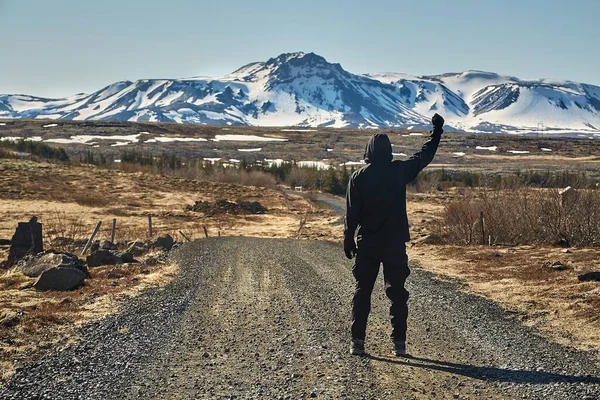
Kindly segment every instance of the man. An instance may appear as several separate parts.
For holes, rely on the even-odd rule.
[[[420,151],[405,161],[393,161],[392,148],[389,138],[384,134],[374,134],[370,139],[365,151],[365,160],[367,165],[354,173],[349,182],[347,192],[347,211],[345,228],[344,251],[349,259],[356,257],[352,272],[357,282],[352,307],[352,332],[351,354],[358,355],[365,354],[364,346],[367,321],[371,306],[371,294],[382,262],[386,294],[391,302],[390,313],[392,328],[393,353],[398,357],[406,353],[406,336],[409,292],[404,288],[405,281],[410,273],[405,243],[410,240],[408,219],[406,213],[406,185],[417,177],[418,173],[432,161],[440,141],[444,119],[436,113],[432,119],[433,128],[430,138]],[[358,226],[357,246],[355,242],[355,234]]]

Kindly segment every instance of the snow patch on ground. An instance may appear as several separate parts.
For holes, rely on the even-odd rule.
[[[492,146],[486,147],[482,146],[478,146],[477,145],[476,150],[480,150],[495,151],[493,152],[497,151],[497,146]]]
[[[512,150],[508,150],[509,153],[516,154],[529,154],[530,152],[531,151],[526,151]]]
[[[315,132],[318,130],[312,129],[282,129],[281,132]]]
[[[43,140],[42,137],[38,136],[28,137],[18,137],[14,136],[16,137],[0,137],[0,142],[1,140],[10,141],[16,141],[23,140],[35,142],[40,142]]]
[[[340,166],[361,166],[366,165],[365,161],[363,160],[357,162],[355,161],[349,161],[345,163],[340,164]]]
[[[467,153],[463,152],[456,152],[452,153],[452,154],[457,157],[461,157],[465,155]]]
[[[398,156],[405,157],[408,155],[404,153],[392,153],[393,156]]]
[[[286,162],[282,159],[264,159],[264,160],[268,165],[270,167],[274,165],[278,167],[285,163]]]
[[[257,142],[287,142],[289,139],[277,138],[264,137],[253,135],[242,135],[226,134],[224,135],[216,135],[213,141],[234,141]]]
[[[42,127],[44,128],[49,128],[56,127],[59,125],[54,123],[52,124],[47,124]]]
[[[155,137],[155,142],[167,143],[172,142],[205,142],[208,140],[206,139],[202,138],[198,138],[176,137]],[[151,139],[147,141],[145,143],[149,143]]]
[[[326,170],[332,167],[328,164],[321,161],[300,161],[296,164],[300,167],[315,168],[319,170]]]
[[[78,135],[70,136],[70,138],[58,138],[43,140],[47,143],[68,144],[84,144],[91,145],[90,141],[91,142],[97,140],[110,140],[125,144],[136,143],[139,141],[139,134],[132,135],[116,135],[112,136],[90,135]],[[125,145],[123,144],[117,144],[120,145]]]
[[[249,149],[237,149],[238,151],[243,152],[258,152],[262,151],[262,148],[251,148]]]
[[[541,148],[541,151],[546,152],[552,152],[553,150],[549,148]]]
[[[222,159],[220,158],[208,158],[207,157],[203,158],[204,161],[208,161],[212,164],[213,164],[220,161]]]

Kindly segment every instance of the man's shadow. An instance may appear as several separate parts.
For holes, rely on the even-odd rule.
[[[564,375],[562,374],[539,371],[517,370],[505,369],[493,367],[483,367],[422,358],[408,355],[403,358],[389,358],[379,357],[372,355],[367,355],[368,358],[379,361],[395,364],[446,372],[471,378],[486,381],[540,384],[561,383],[580,383],[600,385],[600,377]]]

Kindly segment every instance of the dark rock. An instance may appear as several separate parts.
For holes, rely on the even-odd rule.
[[[82,271],[86,277],[89,276],[87,268],[77,256],[67,253],[46,253],[35,256],[30,256],[22,260],[17,266],[17,270],[29,277],[39,277],[44,272],[52,268],[60,267],[77,269]]]
[[[0,310],[0,327],[9,328],[17,325],[20,321],[23,315],[23,312],[17,312],[10,310]]]
[[[543,268],[558,271],[562,271],[568,269],[568,267],[560,262],[561,261],[555,261],[553,262],[549,261],[543,264]]]
[[[127,252],[131,253],[134,256],[139,256],[147,252],[149,248],[147,244],[141,241],[134,241],[134,242],[130,244],[127,250]]]
[[[151,247],[154,248],[160,248],[166,251],[170,251],[172,248],[174,243],[174,239],[168,234],[163,236],[159,237],[152,243]]]
[[[11,267],[28,254],[37,254],[43,251],[42,230],[42,224],[37,222],[37,217],[33,216],[29,222],[19,222],[16,230],[11,240],[11,245],[8,259],[5,265],[7,267]]]
[[[208,216],[220,214],[263,214],[267,212],[266,208],[256,201],[252,202],[230,202],[226,200],[218,200],[214,203],[202,201],[196,201],[193,206],[187,206],[185,209],[189,211],[201,212]]]
[[[107,240],[103,240],[99,245],[100,249],[105,250],[118,250],[117,246],[113,243]]]
[[[142,264],[144,266],[153,266],[157,265],[159,261],[157,257],[153,256],[152,256],[145,259]]]
[[[133,254],[130,252],[118,252],[117,255],[121,258],[121,262],[124,263],[131,263],[135,262],[135,260]]]
[[[599,281],[600,283],[600,271],[594,271],[596,272],[591,272],[579,275],[578,276],[579,281]]]
[[[122,262],[122,259],[118,255],[110,251],[101,249],[88,256],[86,260],[88,267],[95,267],[103,265],[114,265]]]
[[[75,289],[83,284],[86,276],[81,270],[72,268],[54,267],[42,273],[34,284],[34,288],[38,290],[45,290],[66,291]]]

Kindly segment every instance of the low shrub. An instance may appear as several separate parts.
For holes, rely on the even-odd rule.
[[[528,244],[574,246],[600,246],[600,194],[599,190],[585,189],[571,192],[569,196],[563,195],[559,189],[537,189],[522,187],[514,190],[485,189],[468,193],[458,200],[446,206],[441,220],[436,227],[435,233],[442,237],[446,243],[465,245],[474,244],[510,244],[519,245]]]

